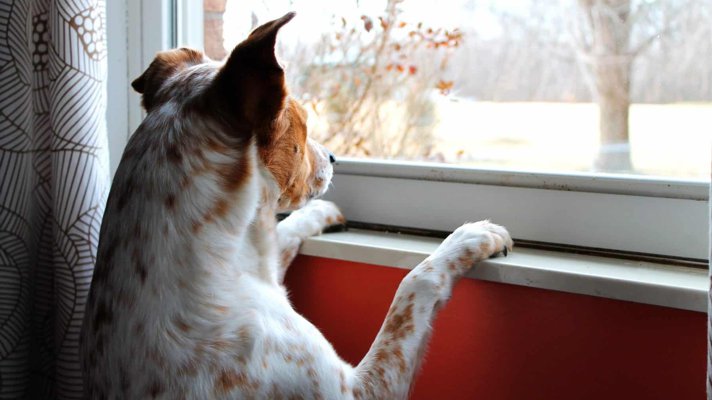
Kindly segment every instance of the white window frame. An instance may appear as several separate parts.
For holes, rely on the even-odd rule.
[[[708,258],[708,213],[709,183],[702,181],[661,180],[642,177],[586,174],[560,174],[487,170],[435,164],[347,159],[336,163],[334,185],[326,197],[336,202],[349,220],[386,225],[444,231],[452,231],[464,222],[489,218],[508,227],[514,238],[532,241],[663,256],[701,261]]]
[[[560,174],[486,170],[435,164],[346,159],[338,161],[335,168],[334,185],[327,198],[336,202],[349,220],[367,223],[443,231],[451,231],[464,222],[489,218],[508,227],[517,239],[636,253],[653,254],[702,262],[708,258],[708,217],[709,183],[704,181],[659,180],[641,177],[583,174]],[[143,117],[138,97],[130,88],[130,77],[137,77],[149,64],[157,51],[171,46],[171,1],[177,4],[178,43],[202,48],[202,1],[175,0],[113,0],[107,4],[109,40],[109,126],[112,173],[115,169],[126,141]]]
[[[107,34],[108,60],[107,115],[109,142],[111,175],[115,172],[128,139],[142,121],[144,114],[140,104],[140,97],[130,86],[131,82],[146,69],[159,51],[176,46],[188,46],[202,50],[203,42],[203,32],[202,28],[203,14],[202,1],[188,0],[107,0]]]

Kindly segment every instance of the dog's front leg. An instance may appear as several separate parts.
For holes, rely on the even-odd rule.
[[[301,245],[306,238],[316,235],[322,232],[324,228],[336,224],[341,224],[346,221],[338,208],[334,203],[322,200],[312,200],[303,207],[293,212],[286,218],[277,224],[277,235],[279,244],[280,258],[280,266],[278,276],[278,282],[282,282],[287,269],[297,254]]]
[[[481,261],[501,252],[505,254],[512,247],[512,241],[507,231],[502,227],[483,221],[461,226],[444,241],[433,254],[411,271],[400,284],[384,323],[369,351],[356,369],[356,381],[354,387],[354,397],[368,399],[401,399],[407,397],[416,371],[420,363],[426,343],[429,337],[432,321],[439,308],[444,304],[449,297],[454,283],[477,262]]]

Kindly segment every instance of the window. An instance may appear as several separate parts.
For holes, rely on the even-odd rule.
[[[291,92],[309,107],[311,132],[341,157],[336,169],[335,186],[330,195],[352,221],[447,231],[468,220],[490,218],[509,227],[516,239],[703,260],[707,258],[707,208],[711,139],[709,117],[712,107],[712,80],[711,3],[700,0],[608,0],[539,2],[529,1],[460,0],[443,3],[414,0],[301,1],[205,0],[202,4],[185,0],[166,0],[145,5],[138,0],[127,0],[129,17],[143,22],[129,30],[128,76],[137,76],[167,40],[146,42],[156,30],[174,44],[202,47],[211,58],[220,59],[256,25],[295,9],[299,15],[281,31],[278,50],[285,61]],[[175,4],[174,31],[167,21],[157,30],[155,13],[165,13]],[[137,107],[136,95],[128,94],[129,112]]]
[[[712,3],[698,0],[639,1],[635,0],[578,1],[561,0],[544,4],[534,1],[455,0],[444,4],[425,0],[278,1],[244,0],[205,1],[205,49],[210,56],[220,59],[256,26],[295,8],[299,15],[283,29],[279,42],[293,94],[310,107],[313,133],[337,154],[358,157],[438,162],[471,167],[562,172],[608,172],[706,180],[710,173],[710,149],[712,138],[707,120],[712,108]]]

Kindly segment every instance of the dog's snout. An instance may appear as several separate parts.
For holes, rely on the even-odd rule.
[[[329,151],[327,151],[329,156],[329,160],[331,164],[334,164],[336,161],[336,159],[333,153]]]

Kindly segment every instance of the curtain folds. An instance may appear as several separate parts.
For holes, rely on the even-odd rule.
[[[93,271],[100,225],[109,185],[109,167],[105,116],[106,104],[105,0],[0,0],[0,398],[82,398],[82,384],[78,358],[78,341],[85,301]]]

